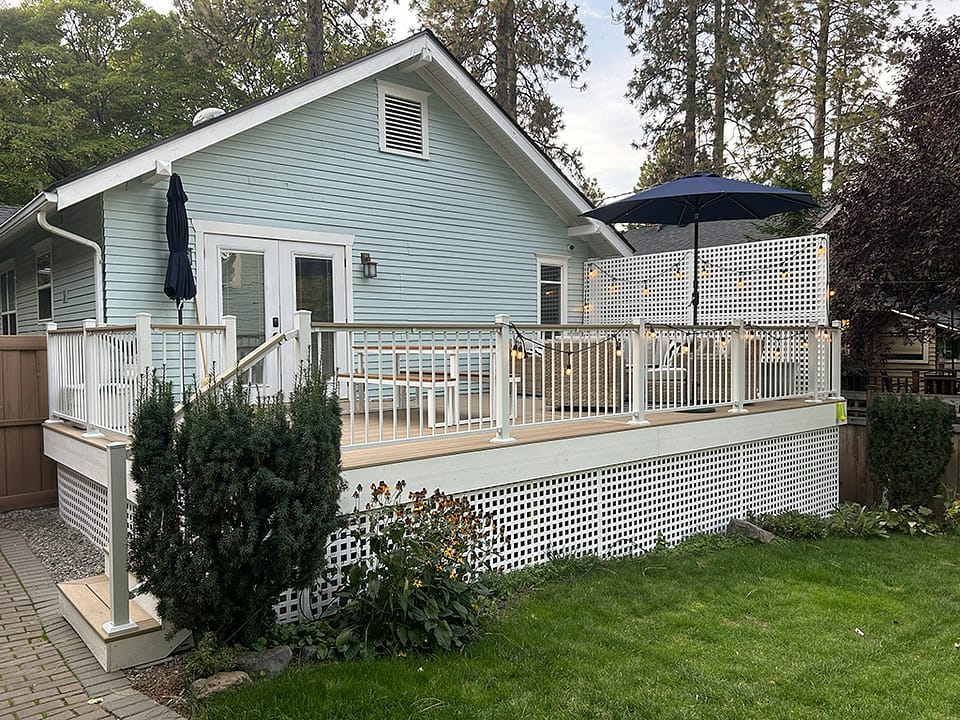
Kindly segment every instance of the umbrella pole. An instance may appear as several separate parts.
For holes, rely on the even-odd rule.
[[[179,352],[179,369],[180,387],[181,399],[186,397],[184,381],[185,383],[184,362],[183,337],[182,329],[178,332]],[[178,301],[178,324],[182,326],[183,322],[183,310],[182,310],[184,301],[182,299]]]
[[[693,280],[692,303],[692,323],[695,327],[698,323],[699,287],[699,212],[694,212],[694,234],[693,257]]]

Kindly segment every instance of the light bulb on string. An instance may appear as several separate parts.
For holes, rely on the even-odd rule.
[[[592,303],[587,303],[583,305],[583,311],[586,312],[590,312],[594,309]]]
[[[779,277],[782,281],[783,280],[789,279],[790,275],[787,269],[785,268],[781,268],[779,273]]]
[[[597,277],[599,271],[598,270],[595,266],[591,266],[588,272],[588,278],[592,279],[596,277]]]
[[[611,294],[616,293],[618,289],[618,285],[614,283],[614,284],[609,285],[608,289]]]
[[[820,244],[816,249],[816,253],[818,257],[823,257],[826,253],[826,249],[824,245]]]
[[[623,353],[621,342],[618,340],[615,345],[615,356],[618,357],[622,357]]]
[[[683,278],[683,274],[680,270],[676,270],[674,273],[674,279],[677,280],[682,280]]]
[[[571,361],[568,360],[566,365],[564,369],[564,374],[568,376],[572,375],[573,370]]]
[[[746,287],[746,283],[745,279],[741,278],[739,278],[736,283],[736,287],[739,289],[742,289]]]
[[[649,296],[651,293],[651,291],[648,285],[644,284],[644,285],[641,290],[641,295],[645,296]]]

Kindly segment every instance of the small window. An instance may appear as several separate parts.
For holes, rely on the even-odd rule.
[[[53,317],[52,306],[52,254],[49,249],[36,254],[36,282],[38,313],[38,322],[50,321]]]
[[[412,89],[383,82],[378,82],[380,133],[380,151],[425,158],[429,158],[429,149],[427,111],[427,93]]]
[[[16,307],[16,284],[15,271],[12,262],[0,265],[0,335],[17,335]]]
[[[538,278],[538,323],[543,324],[561,324],[567,322],[567,258],[560,256],[538,256],[537,260]]]

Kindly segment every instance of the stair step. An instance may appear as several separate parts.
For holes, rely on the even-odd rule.
[[[102,640],[108,643],[123,638],[160,630],[161,623],[135,602],[129,601],[129,616],[131,621],[137,624],[137,628],[108,635],[102,626],[110,620],[109,593],[109,578],[105,575],[92,577],[63,583],[57,585],[62,595],[82,616]]]

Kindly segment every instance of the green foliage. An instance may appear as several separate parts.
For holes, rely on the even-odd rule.
[[[480,580],[488,587],[492,597],[504,600],[531,591],[548,584],[568,581],[575,582],[604,563],[598,556],[588,555],[586,556],[560,556],[552,558],[545,563],[526,567],[506,573],[500,572],[485,573]]]
[[[867,410],[867,445],[866,452],[867,468],[873,483],[882,493],[887,507],[898,507],[906,505],[930,505],[941,489],[940,481],[952,455],[952,427],[956,417],[953,407],[937,399],[919,398],[912,395],[874,397]]]
[[[680,556],[696,556],[733,548],[756,544],[753,539],[741,536],[730,536],[719,533],[697,533],[685,539],[673,548],[665,551]],[[662,549],[657,551],[663,553]]]
[[[260,637],[252,643],[253,649],[260,651],[270,648],[285,645],[294,649],[312,646],[317,647],[317,660],[332,659],[335,655],[337,634],[327,621],[320,620],[295,624],[274,624]]]
[[[239,384],[215,388],[187,406],[181,427],[174,427],[172,394],[169,385],[154,377],[146,383],[133,422],[133,479],[138,489],[131,544],[131,569],[144,580],[147,590],[158,597],[160,615],[175,626],[243,641],[258,637],[274,620],[272,605],[283,590],[310,586],[320,574],[327,538],[334,527],[342,481],[340,477],[340,421],[337,400],[327,394],[325,381],[313,372],[301,375],[286,407],[279,396],[250,407],[247,390]]]
[[[185,660],[185,666],[190,680],[208,677],[220,672],[232,669],[237,661],[237,653],[234,649],[221,644],[214,633],[205,633],[196,644],[194,650],[187,654]]]
[[[960,499],[955,499],[945,505],[943,521],[943,529],[947,532],[960,533]]]
[[[881,514],[877,511],[869,509],[857,503],[842,503],[827,517],[827,526],[828,534],[841,537],[889,537],[889,533],[881,521]]]
[[[837,507],[827,520],[827,528],[830,535],[853,537],[889,537],[890,532],[911,535],[940,535],[944,528],[951,529],[948,522],[942,525],[932,510],[922,505],[917,507],[904,506],[896,509],[886,509],[882,508],[870,509],[856,503],[845,503]]]
[[[17,7],[0,8],[0,203],[21,204],[36,192],[38,183],[44,185],[188,127],[193,113],[214,101],[215,84],[211,75],[190,60],[183,51],[181,34],[175,16],[165,16],[148,9],[138,0],[28,0]]]
[[[369,542],[370,554],[343,568],[343,581],[333,604],[323,613],[338,633],[336,647],[346,658],[413,651],[428,652],[461,648],[477,629],[480,604],[490,592],[475,576],[483,570],[479,562],[489,521],[474,511],[466,500],[456,500],[438,491],[428,497],[426,491],[410,492],[408,504],[400,504],[404,483],[399,481],[395,491],[382,482],[371,487],[372,499],[363,514],[356,513],[351,519],[357,543]],[[359,499],[361,486],[354,495]]]
[[[748,517],[751,522],[781,538],[798,540],[823,538],[827,533],[827,523],[824,518],[814,514],[791,511],[785,511],[778,513],[766,513]]]

